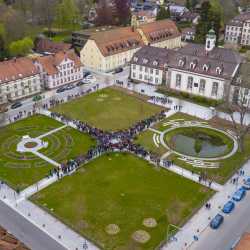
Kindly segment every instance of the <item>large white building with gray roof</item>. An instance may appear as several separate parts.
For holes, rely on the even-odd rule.
[[[143,82],[154,85],[158,85],[163,84],[172,91],[179,92],[183,92],[216,100],[223,100],[229,96],[231,84],[239,69],[242,59],[238,53],[229,49],[219,48],[215,46],[216,36],[212,29],[207,36],[206,43],[205,45],[199,44],[189,44],[182,48],[174,50],[159,48],[154,48],[147,46],[136,52],[131,61],[131,79],[138,82]]]

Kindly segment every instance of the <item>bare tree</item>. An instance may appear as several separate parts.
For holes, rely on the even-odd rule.
[[[247,95],[248,89],[244,88],[243,83],[239,82],[238,86],[234,86],[234,88],[231,100],[228,100],[226,104],[226,109],[230,116],[235,134],[236,134],[240,152],[244,152],[244,144],[246,135],[250,132],[250,123],[247,123],[246,118],[247,114],[249,114],[250,108],[250,102],[247,97]]]

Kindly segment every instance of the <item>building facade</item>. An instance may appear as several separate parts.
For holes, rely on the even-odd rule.
[[[150,46],[145,47],[136,53],[131,61],[131,78],[133,81],[142,82],[154,85],[164,84],[169,90],[176,92],[181,92],[216,100],[222,100],[226,98],[230,95],[231,85],[236,76],[242,61],[242,59],[239,54],[231,50],[215,47],[216,37],[215,33],[211,30],[207,36],[206,42],[205,46],[200,44],[189,44],[184,47],[177,50],[154,48]]]
[[[243,13],[239,15],[234,18],[226,25],[225,32],[225,39],[224,39],[226,43],[237,44],[246,46],[250,46],[250,12],[246,12],[248,13]]]
[[[19,58],[6,61],[0,62],[0,104],[6,103],[9,101],[14,101],[30,96],[35,95],[41,92],[43,88],[43,85],[41,81],[40,75],[38,70],[31,59],[24,57]]]
[[[62,51],[55,54],[41,57],[37,58],[35,64],[41,75],[41,79],[46,89],[52,89],[57,88],[66,84],[70,84],[79,81],[83,79],[83,67],[81,63],[79,58],[73,50],[67,51]]]
[[[87,42],[81,51],[81,62],[88,68],[99,71],[108,72],[128,64],[136,51],[137,51],[145,45],[151,45],[156,47],[169,48],[176,48],[181,46],[181,36],[174,22],[170,20],[163,20],[142,25],[135,27],[129,27],[119,28],[108,31],[99,32],[92,35]]]

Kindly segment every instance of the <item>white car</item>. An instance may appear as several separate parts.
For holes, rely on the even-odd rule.
[[[92,83],[96,82],[96,78],[94,76],[90,75],[86,76],[83,80],[85,82]]]

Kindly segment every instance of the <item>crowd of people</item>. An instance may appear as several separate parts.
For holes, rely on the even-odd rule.
[[[132,126],[130,128],[118,131],[110,132],[94,127],[84,122],[77,120],[70,119],[63,115],[55,112],[50,113],[51,117],[60,121],[66,124],[71,124],[81,132],[86,133],[97,140],[97,146],[90,148],[86,154],[78,157],[76,159],[68,161],[66,164],[62,164],[60,169],[56,169],[49,174],[57,174],[60,179],[60,171],[64,174],[69,174],[81,165],[86,163],[91,160],[105,153],[116,152],[129,152],[152,162],[157,165],[161,164],[159,156],[152,153],[147,150],[142,146],[133,142],[134,138],[141,132],[149,128],[149,127],[165,118],[165,111],[163,111],[146,119],[142,120],[138,122]],[[163,163],[170,167],[171,162],[165,161]]]

